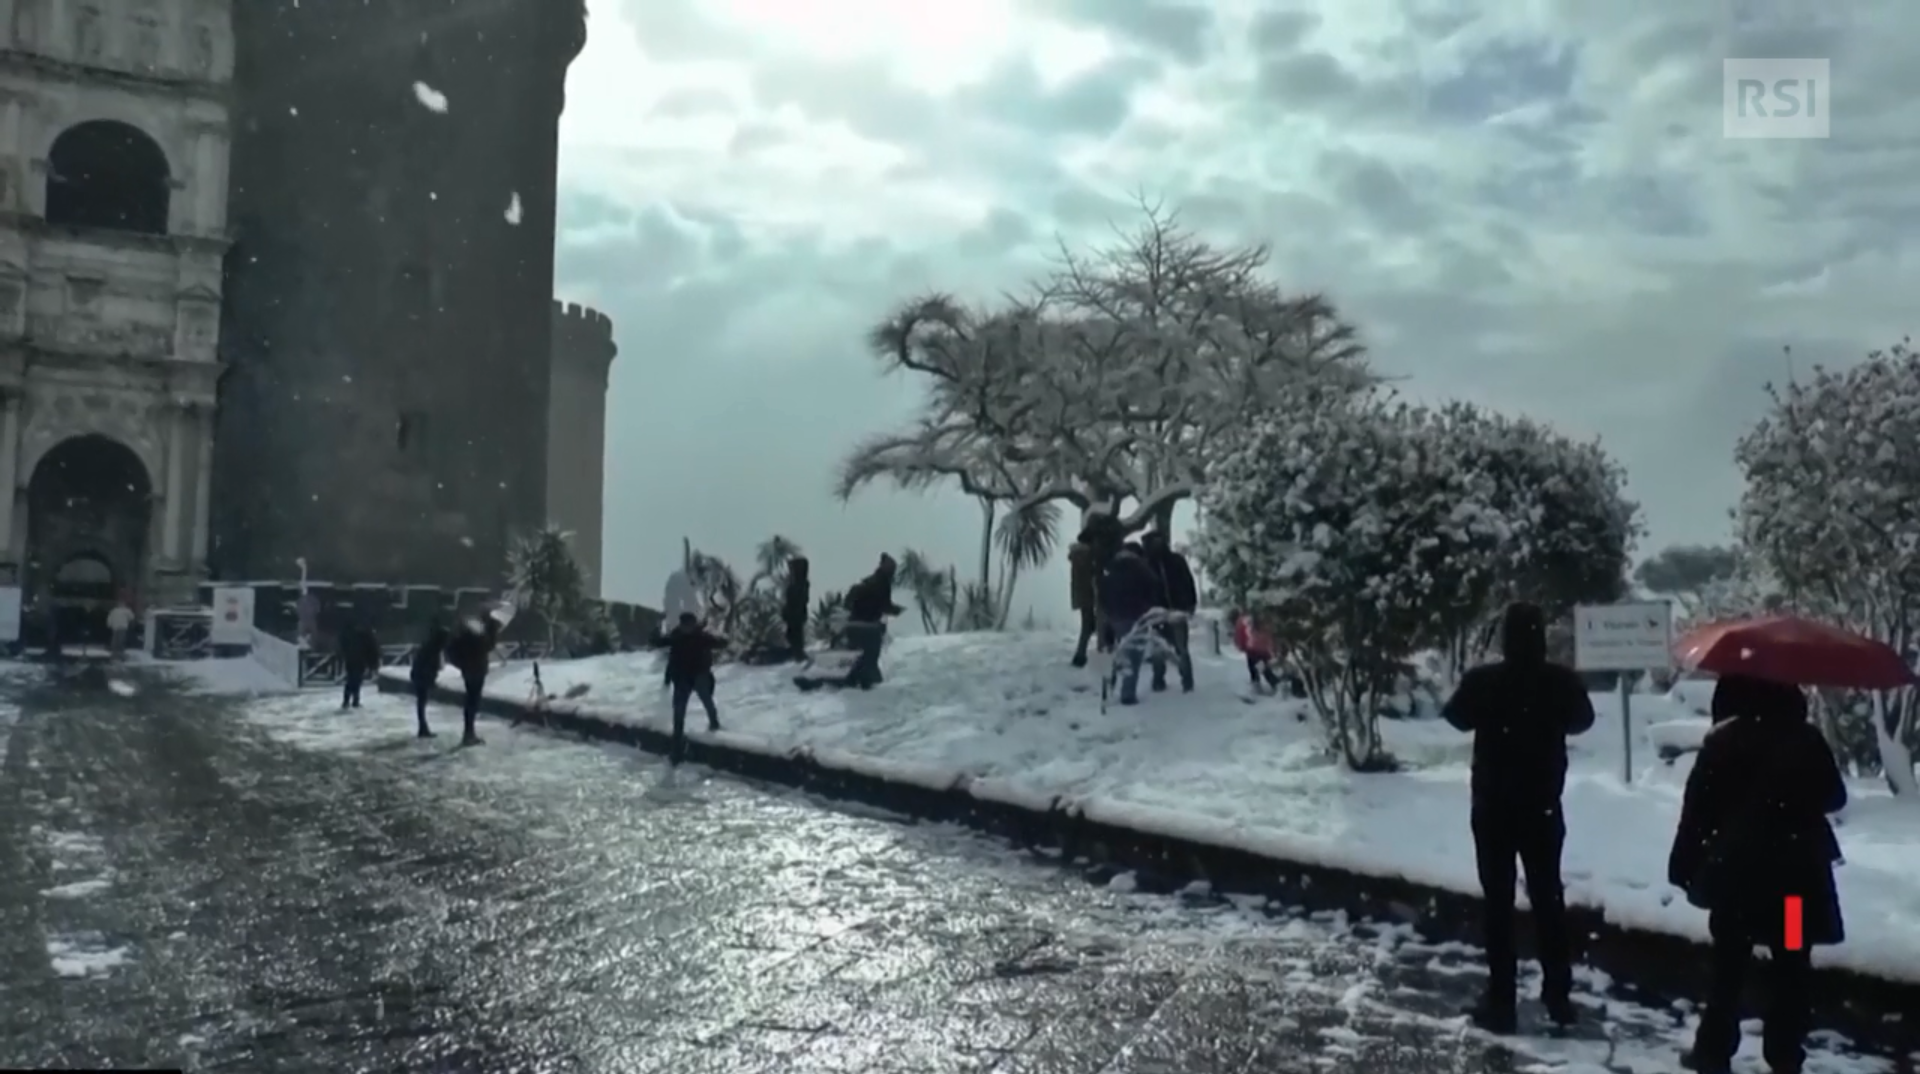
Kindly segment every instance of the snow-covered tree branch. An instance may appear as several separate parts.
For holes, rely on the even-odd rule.
[[[1741,536],[1756,560],[1781,583],[1793,605],[1817,604],[1853,628],[1910,655],[1920,643],[1920,455],[1920,355],[1904,342],[1844,371],[1816,370],[1812,381],[1774,391],[1774,408],[1740,441],[1735,455],[1747,482],[1738,512]],[[1897,794],[1920,798],[1912,757],[1920,702],[1911,688],[1895,694],[1873,720],[1885,776]]]
[[[1143,204],[1143,222],[1110,247],[1083,253],[1064,248],[1056,271],[1036,285],[1033,296],[975,310],[946,295],[920,297],[900,307],[870,333],[869,343],[887,368],[925,377],[929,393],[913,427],[863,444],[844,465],[837,489],[844,496],[881,477],[913,488],[953,480],[972,495],[1005,503],[1014,514],[1054,501],[1119,513],[1129,504],[1128,529],[1169,522],[1175,504],[1200,487],[1212,442],[1300,396],[1298,389],[1312,383],[1331,396],[1349,396],[1375,383],[1356,333],[1323,297],[1289,295],[1264,277],[1269,256],[1262,247],[1220,249],[1183,230],[1172,215]]]

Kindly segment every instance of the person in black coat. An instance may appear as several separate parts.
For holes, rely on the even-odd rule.
[[[1104,608],[1105,602],[1098,592],[1108,566],[1126,541],[1125,527],[1114,514],[1104,510],[1094,510],[1087,515],[1082,529],[1075,541],[1086,548],[1095,590],[1095,608]],[[1111,622],[1103,619],[1098,623],[1098,651],[1111,652],[1118,636]]]
[[[364,681],[369,674],[377,673],[381,660],[380,644],[374,631],[363,623],[356,622],[343,630],[338,641],[344,676],[342,710],[361,707],[361,694]]]
[[[1483,920],[1489,977],[1485,998],[1470,1012],[1482,1027],[1507,1034],[1516,1028],[1517,954],[1515,948],[1516,859],[1524,871],[1543,974],[1542,999],[1552,1020],[1564,1027],[1577,1020],[1572,1001],[1572,942],[1567,920],[1561,867],[1566,831],[1562,802],[1568,762],[1566,738],[1590,730],[1596,718],[1585,684],[1573,669],[1547,660],[1546,618],[1539,606],[1517,602],[1506,610],[1502,632],[1503,660],[1469,669],[1442,710],[1444,718],[1457,729],[1474,734],[1471,780],[1472,822],[1478,875],[1483,891]]]
[[[865,690],[883,682],[880,666],[880,654],[885,638],[885,618],[901,614],[905,610],[893,602],[892,594],[897,566],[892,556],[883,553],[876,570],[849,589],[843,599],[848,621],[845,633],[848,642],[859,654],[848,676],[847,683]]]
[[[1688,779],[1668,866],[1669,883],[1686,891],[1689,902],[1708,911],[1713,983],[1686,1065],[1705,1074],[1726,1074],[1740,1042],[1740,1001],[1756,945],[1770,951],[1770,996],[1764,1019],[1763,1056],[1774,1074],[1795,1074],[1802,1069],[1810,1017],[1811,947],[1843,943],[1846,933],[1833,871],[1841,852],[1828,816],[1846,806],[1848,791],[1829,745],[1808,719],[1807,699],[1797,687],[1728,675],[1717,684],[1712,705],[1715,726],[1708,732]],[[1790,950],[1786,925],[1788,897],[1801,899],[1801,937]]]
[[[448,631],[442,624],[434,623],[430,627],[425,638],[415,649],[410,669],[410,680],[416,705],[417,736],[421,738],[433,737],[427,718],[427,706],[439,675],[450,636]]]
[[[721,730],[714,695],[716,685],[714,666],[716,654],[728,645],[727,639],[706,630],[692,613],[681,613],[674,630],[653,640],[655,647],[667,649],[666,678],[672,689],[672,744],[669,757],[671,764],[678,765],[683,758],[685,749],[685,720],[690,700],[697,696],[706,712],[710,731]]]
[[[502,624],[494,615],[486,614],[478,626],[466,624],[446,643],[445,660],[461,672],[464,690],[462,746],[470,746],[483,744],[476,731],[475,725],[493,650],[497,643]]]
[[[1140,618],[1155,607],[1165,607],[1163,587],[1145,558],[1144,550],[1138,544],[1126,543],[1108,563],[1098,585],[1102,611],[1115,638],[1116,654],[1124,663],[1119,700],[1122,705],[1136,705],[1139,674],[1144,653],[1140,647],[1126,645],[1125,640]]]
[[[1154,530],[1143,539],[1145,558],[1159,580],[1166,608],[1190,616],[1197,611],[1198,601],[1197,584],[1186,557],[1170,547],[1168,535],[1164,531]],[[1190,649],[1190,622],[1183,620],[1166,624],[1165,637],[1174,650],[1182,692],[1191,692],[1194,687],[1194,675]],[[1151,688],[1157,692],[1166,689],[1166,661],[1156,654],[1152,666]]]
[[[792,659],[804,659],[811,596],[810,589],[810,563],[803,555],[789,559],[782,605],[782,619],[785,631],[785,639]]]

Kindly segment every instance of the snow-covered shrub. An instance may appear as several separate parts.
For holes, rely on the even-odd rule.
[[[1408,660],[1463,601],[1488,584],[1489,554],[1504,539],[1505,521],[1489,500],[1486,476],[1462,470],[1441,416],[1382,397],[1323,397],[1308,399],[1252,423],[1220,457],[1203,492],[1195,554],[1217,586],[1272,632],[1283,660],[1302,679],[1334,749],[1355,769],[1389,766],[1376,721],[1396,691]]]
[[[606,650],[617,633],[603,603],[586,595],[585,575],[571,547],[572,534],[558,526],[550,525],[516,538],[508,550],[507,577],[512,602],[517,610],[534,614],[545,624],[549,649],[559,654]]]
[[[1624,497],[1624,471],[1595,443],[1576,443],[1538,422],[1455,403],[1438,412],[1435,434],[1470,493],[1462,509],[1477,513],[1472,570],[1463,572],[1451,588],[1454,598],[1435,627],[1434,646],[1447,654],[1451,674],[1456,676],[1494,644],[1499,612],[1510,601],[1527,600],[1542,605],[1554,619],[1565,617],[1576,604],[1609,602],[1623,595],[1629,555],[1639,531],[1637,506]]]
[[[1920,644],[1920,451],[1920,355],[1904,342],[1841,372],[1817,369],[1812,381],[1773,391],[1774,406],[1737,445],[1736,459],[1747,481],[1737,514],[1742,539],[1758,564],[1781,585],[1794,609],[1824,613],[1907,654]],[[1888,697],[1876,717],[1867,717],[1884,776],[1896,794],[1920,797],[1913,764],[1920,704],[1911,688]],[[1857,705],[1842,704],[1841,711],[1860,711]]]

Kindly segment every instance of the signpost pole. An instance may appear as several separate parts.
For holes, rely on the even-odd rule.
[[[1630,785],[1633,781],[1633,764],[1630,673],[1621,673],[1618,682],[1623,743],[1623,760],[1622,775],[1623,783]]]

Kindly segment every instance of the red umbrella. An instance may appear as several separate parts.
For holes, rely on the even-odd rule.
[[[1799,686],[1884,690],[1916,684],[1915,673],[1897,651],[1885,644],[1838,627],[1793,616],[1772,616],[1719,622],[1690,631],[1674,643],[1673,652],[1682,668],[1720,674],[1739,674]]]

